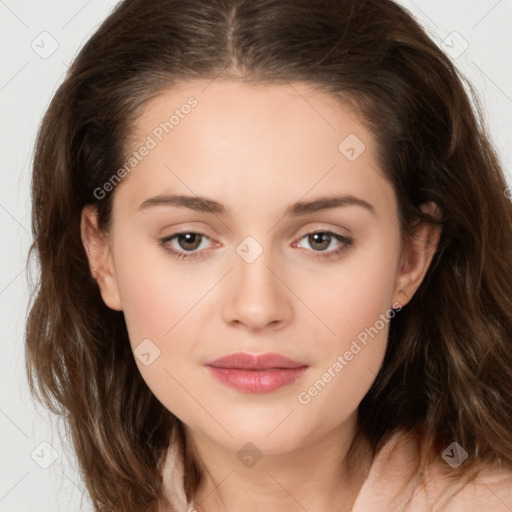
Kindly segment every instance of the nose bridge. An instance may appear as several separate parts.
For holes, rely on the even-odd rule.
[[[230,294],[226,298],[223,310],[225,320],[230,323],[243,324],[250,329],[260,329],[270,324],[275,325],[281,325],[289,321],[292,315],[292,305],[286,288],[270,269],[276,266],[271,249],[260,244],[254,237],[248,236],[236,248],[236,256],[234,260],[233,285],[230,290]]]

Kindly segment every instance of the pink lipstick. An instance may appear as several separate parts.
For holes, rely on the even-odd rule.
[[[228,386],[241,391],[252,393],[265,393],[277,390],[291,383],[300,377],[309,366],[277,354],[270,353],[255,355],[244,353],[236,353],[205,363],[205,365],[213,376]]]

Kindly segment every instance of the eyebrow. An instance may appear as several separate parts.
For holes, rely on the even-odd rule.
[[[155,206],[167,206],[184,207],[192,210],[222,215],[226,213],[226,209],[223,204],[215,200],[200,196],[176,195],[160,195],[145,200],[139,207],[139,211]],[[286,209],[285,215],[299,216],[317,212],[323,210],[349,206],[359,206],[366,209],[375,215],[375,209],[371,204],[364,200],[351,195],[341,195],[339,196],[329,196],[323,197],[310,201],[300,201],[293,204]]]

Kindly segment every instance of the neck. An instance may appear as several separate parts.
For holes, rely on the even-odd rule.
[[[243,465],[236,454],[197,432],[187,430],[187,444],[201,463],[203,474],[202,481],[194,499],[194,507],[197,512],[232,512],[242,510],[249,512],[264,510],[268,512],[281,512],[296,511],[300,508],[313,512],[335,509],[340,512],[350,512],[371,465],[372,457],[367,442],[361,439],[350,454],[357,458],[357,464],[350,466],[348,455],[357,430],[355,418],[342,427],[306,441],[294,450],[286,453],[266,454],[249,468]]]

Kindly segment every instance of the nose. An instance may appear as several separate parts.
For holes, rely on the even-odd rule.
[[[231,286],[228,290],[222,310],[224,321],[233,326],[254,332],[266,329],[280,329],[291,322],[293,315],[293,306],[291,300],[293,294],[285,285],[286,280],[274,269],[268,253],[264,251],[256,261],[249,263],[238,257],[235,266],[235,271],[231,273]]]

